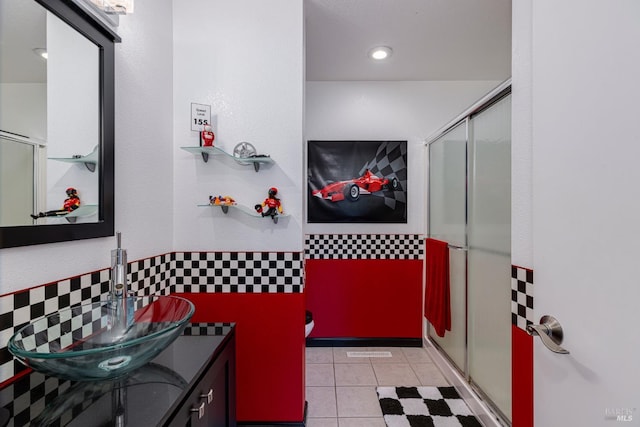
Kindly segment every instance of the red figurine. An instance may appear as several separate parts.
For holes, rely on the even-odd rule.
[[[211,125],[204,125],[204,129],[202,130],[200,135],[201,137],[201,145],[209,147],[213,146],[213,142],[215,137]]]
[[[62,216],[66,215],[76,209],[80,206],[80,199],[77,192],[75,188],[70,187],[66,189],[67,197],[64,202],[63,206],[61,209],[46,211],[48,212],[41,212],[37,215],[29,215],[34,219],[42,218],[43,217]]]
[[[254,209],[264,217],[269,216],[273,218],[277,215],[283,213],[283,209],[281,204],[280,199],[275,197],[278,191],[276,187],[271,187],[268,191],[268,198],[263,201],[262,204],[256,204]]]

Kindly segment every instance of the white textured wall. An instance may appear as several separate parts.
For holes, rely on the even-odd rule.
[[[0,129],[42,140],[47,138],[46,83],[7,83],[5,84],[0,84],[0,92],[2,95],[0,98],[0,110],[2,113],[0,116]]]
[[[500,83],[496,81],[379,82],[313,82],[306,83],[306,140],[381,140],[388,139],[408,141],[408,224],[385,224],[381,229],[380,224],[306,224],[304,233],[426,233],[425,199],[426,191],[425,183],[426,151],[423,140],[439,129]],[[303,182],[305,191],[307,183]]]
[[[123,244],[128,250],[129,261],[171,251],[172,247],[172,201],[171,147],[172,125],[172,83],[171,0],[139,0],[136,4],[136,13],[122,18],[118,31],[124,41],[116,47],[116,149],[115,157],[116,229],[123,232]],[[111,249],[115,246],[115,238],[100,238],[79,241],[5,249],[0,249],[0,295],[109,266]]]
[[[512,264],[530,269],[533,268],[532,205],[532,71],[532,25],[531,16],[532,0],[513,1],[512,46],[512,135],[511,158],[512,165],[511,222],[511,244]]]
[[[172,211],[173,177],[171,171],[172,160],[171,137],[173,132],[172,115],[173,96],[172,91],[173,60],[172,37],[172,0],[140,0],[136,2],[135,14],[121,17],[119,33],[124,41],[116,49],[116,151],[115,155],[116,213],[115,229],[123,233],[123,243],[128,249],[128,260],[137,259],[172,251]]]
[[[182,0],[174,2],[174,200],[174,237],[176,250],[237,250],[298,251],[302,249],[302,203],[303,63],[303,19],[302,2],[298,0],[278,0],[267,2],[259,0],[224,1],[220,0]],[[242,166],[223,156],[209,159],[208,163],[179,147],[199,145],[198,133],[190,130],[190,103],[211,104],[217,146],[229,152],[241,141],[251,142],[260,153],[270,154],[276,163],[270,167],[263,167],[258,174],[249,166]],[[198,208],[197,204],[207,204],[209,195],[230,195],[239,203],[250,207],[264,200],[270,186],[277,186],[286,213],[292,214],[275,224],[268,219],[251,217],[233,209],[225,216],[219,208]]]
[[[100,106],[99,102],[100,62],[98,47],[52,13],[47,13],[47,50],[50,56],[47,63],[47,157],[65,158],[74,155],[88,155],[100,141]],[[99,181],[98,173],[90,173],[83,165],[73,164],[48,159],[46,163],[46,210],[60,209],[66,196],[65,190],[70,187],[76,188],[82,204],[99,204]],[[67,223],[65,218],[48,218],[37,223]],[[99,218],[96,214],[86,218],[78,217],[78,222],[90,221],[94,222]]]

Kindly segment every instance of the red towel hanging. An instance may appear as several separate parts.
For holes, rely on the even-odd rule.
[[[438,336],[444,337],[446,330],[451,331],[450,277],[449,262],[449,243],[429,238],[426,241],[426,282],[424,308],[424,315],[434,328]]]

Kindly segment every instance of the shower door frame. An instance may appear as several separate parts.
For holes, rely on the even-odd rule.
[[[469,367],[469,333],[468,329],[469,313],[468,295],[469,291],[468,241],[469,225],[469,209],[470,171],[469,144],[472,137],[470,127],[472,116],[476,115],[489,108],[511,94],[511,79],[508,79],[495,88],[425,140],[425,145],[428,151],[427,157],[429,162],[425,177],[429,179],[426,186],[427,192],[427,224],[428,236],[432,238],[431,229],[431,201],[430,178],[431,152],[431,144],[435,142],[460,125],[465,125],[465,149],[466,153],[465,182],[467,190],[465,192],[465,245],[461,247],[449,244],[449,249],[465,251],[464,262],[465,266],[464,277],[465,284],[464,293],[465,298],[464,305],[465,318],[464,327],[464,365],[462,370],[439,344],[430,338],[432,329],[431,325],[427,320],[425,335],[429,341],[437,350],[438,354],[448,361],[449,365],[453,367],[469,387],[488,404],[490,410],[495,413],[503,424],[512,425],[509,419],[485,393],[472,380]]]

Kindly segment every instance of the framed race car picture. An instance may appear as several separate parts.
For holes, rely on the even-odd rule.
[[[308,167],[307,222],[312,223],[329,223],[342,222],[365,223],[407,223],[407,141],[321,141],[313,140],[308,142]]]

